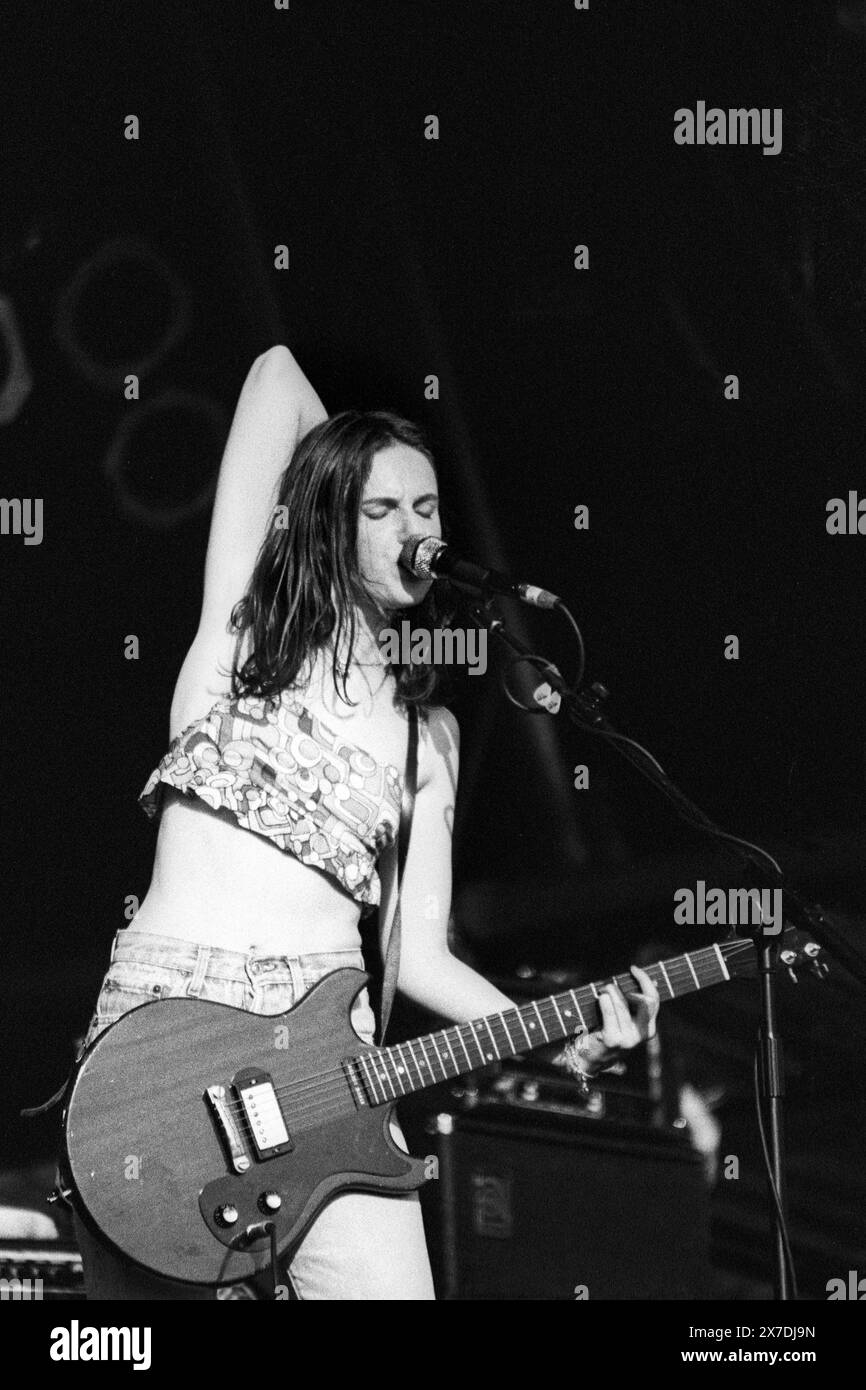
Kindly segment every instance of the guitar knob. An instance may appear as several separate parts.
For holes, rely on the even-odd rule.
[[[217,1209],[215,1216],[219,1224],[227,1227],[236,1223],[240,1217],[237,1209],[234,1205],[227,1203]]]
[[[276,1212],[282,1207],[282,1199],[279,1193],[275,1191],[269,1191],[262,1194],[259,1201],[260,1208],[266,1212]]]

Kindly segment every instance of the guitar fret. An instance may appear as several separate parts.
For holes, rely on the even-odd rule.
[[[406,1070],[407,1079],[410,1089],[417,1089],[415,1081],[412,1075],[410,1063],[414,1066],[416,1072],[418,1072],[420,1085],[423,1084],[414,1054],[411,1039],[400,1045],[408,1051],[407,1072]]]
[[[471,1070],[474,1067],[468,1051],[463,1035],[463,1031],[462,1027],[458,1026],[454,1030],[459,1040],[464,1052],[468,1066]]]
[[[563,1034],[567,1034],[569,1030],[567,1029],[557,1002],[556,996],[552,996],[551,1001],[556,1012],[559,1024]]]
[[[388,1048],[386,1054],[387,1059],[386,1068],[389,1072],[389,1076],[392,1080],[395,1086],[399,1086],[400,1096],[406,1093],[401,1074],[398,1068],[396,1052],[394,1048]]]
[[[505,1011],[501,1011],[499,1015],[502,1021],[508,1043],[512,1053],[516,1052],[515,1044],[508,1028],[508,1026]]]
[[[671,998],[675,997],[675,992],[671,984],[664,962],[660,961],[659,963],[659,967],[670,994]]]
[[[427,1068],[428,1074],[430,1071],[430,1064],[427,1056],[423,1037],[419,1037],[415,1040],[419,1045],[421,1049],[423,1065]],[[430,1083],[424,1083],[425,1085]]]
[[[501,1053],[500,1053],[488,1019],[485,1017],[483,1021],[484,1022],[491,1039],[494,1050],[495,1057],[497,1060],[501,1058]],[[494,1060],[489,1058],[488,1058],[488,1060]]]
[[[444,1032],[440,1030],[438,1033],[431,1035],[431,1040],[437,1060],[437,1064],[442,1073],[442,1078],[447,1079],[449,1074],[447,1068],[447,1059],[440,1045],[440,1040],[447,1042]]]
[[[470,1020],[466,1026],[468,1026],[472,1034],[473,1039],[481,1057],[481,1066],[486,1065],[486,1060],[475,1030],[473,1021]]]
[[[402,1051],[402,1045],[399,1044],[391,1049],[392,1055],[396,1053],[401,1063],[394,1068],[402,1090],[404,1094],[406,1093],[403,1078],[406,1073],[406,1069],[405,1058]]]
[[[534,1033],[537,1025],[535,1021],[529,1018],[528,1025],[528,1030]],[[530,1046],[534,1048],[537,1044],[534,1035],[530,1040]],[[533,1008],[533,1004],[531,1002],[526,1008],[527,1014]]]
[[[531,1047],[532,1042],[523,1017],[523,1008],[519,1008],[515,1011],[520,1022],[526,1037],[527,1044]]]
[[[539,1022],[545,1037],[546,1042],[550,1040],[549,1035],[543,1021],[537,1001],[533,1001],[533,1006],[538,1017]]]
[[[371,1054],[361,1053],[360,1060],[365,1072],[369,1079],[374,1101],[377,1097],[376,1088],[375,1080],[376,1082],[375,1072],[371,1073],[368,1065]],[[383,1088],[379,1087],[382,1089],[382,1100],[387,1099]]]
[[[713,949],[718,957],[718,961],[722,971],[723,980],[730,980],[730,974],[723,956],[717,942],[713,944]]]
[[[459,1074],[459,1068],[454,1055],[448,1035],[448,1029],[442,1031],[442,1035],[445,1040],[454,1068],[454,1072],[455,1076]]]
[[[418,1073],[420,1087],[424,1087],[424,1080],[416,1057],[414,1051],[414,1040],[410,1040],[408,1044],[413,1062]]]
[[[581,1025],[585,1031],[588,1028],[585,1020],[575,991],[572,988],[569,993],[576,1008]]]
[[[383,1070],[383,1075],[382,1079],[387,1080],[392,1092],[392,1097],[396,1099],[397,1093],[392,1079],[389,1074],[387,1065],[388,1059],[387,1051],[383,1050],[376,1054],[376,1058],[377,1064],[381,1063]]]
[[[431,1078],[435,1081],[436,1079],[432,1064],[429,1059],[427,1046],[424,1038],[422,1038],[422,1048]],[[435,1043],[434,1046],[434,1055],[438,1058],[438,1054],[435,1049]],[[429,1037],[432,1045],[432,1035],[426,1035]]]
[[[695,985],[700,990],[700,982],[692,964],[690,957],[686,952],[683,958],[687,963],[694,979]]]

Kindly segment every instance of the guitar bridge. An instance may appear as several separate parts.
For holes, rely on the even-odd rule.
[[[240,1173],[246,1172],[250,1167],[251,1161],[246,1151],[243,1136],[232,1112],[231,1102],[226,1099],[226,1088],[222,1085],[215,1085],[208,1087],[205,1093],[214,1113],[219,1131],[228,1152],[228,1157],[235,1172]]]

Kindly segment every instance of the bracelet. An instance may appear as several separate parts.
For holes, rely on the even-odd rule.
[[[595,1078],[584,1071],[579,1063],[580,1053],[579,1043],[584,1034],[579,1034],[568,1043],[561,1054],[567,1068],[579,1086],[582,1096],[587,1097],[591,1093],[592,1083]]]
[[[570,1068],[570,1074],[578,1086],[580,1093],[583,1098],[588,1098],[591,1093],[591,1085],[592,1079],[578,1067],[576,1066]]]

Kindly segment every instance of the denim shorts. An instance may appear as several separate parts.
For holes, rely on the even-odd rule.
[[[258,1014],[279,1014],[290,1008],[323,976],[340,967],[365,968],[360,949],[315,953],[292,957],[236,952],[127,928],[118,931],[83,1049],[126,1012],[158,998],[187,997],[228,1004]],[[322,1210],[283,1271],[293,1298],[303,1300],[429,1300],[435,1298],[418,1192],[414,1191],[391,1194],[350,1191],[338,1195]],[[74,1213],[75,1230],[82,1255],[88,1300],[215,1299],[226,1295],[211,1288],[182,1285],[133,1267],[93,1234]],[[365,987],[356,998],[350,1017],[362,1042],[373,1045],[376,1022]],[[408,1152],[399,1121],[392,1116],[390,1127],[394,1143]]]
[[[109,967],[103,980],[82,1052],[103,1030],[131,1009],[166,997],[187,997],[225,1004],[262,1015],[279,1014],[291,1008],[320,978],[341,967],[365,968],[361,949],[312,953],[294,957],[238,952],[144,932],[131,927],[119,930],[114,939]],[[373,1045],[376,1025],[366,986],[355,1001],[351,1016],[352,1023],[363,1042]]]

